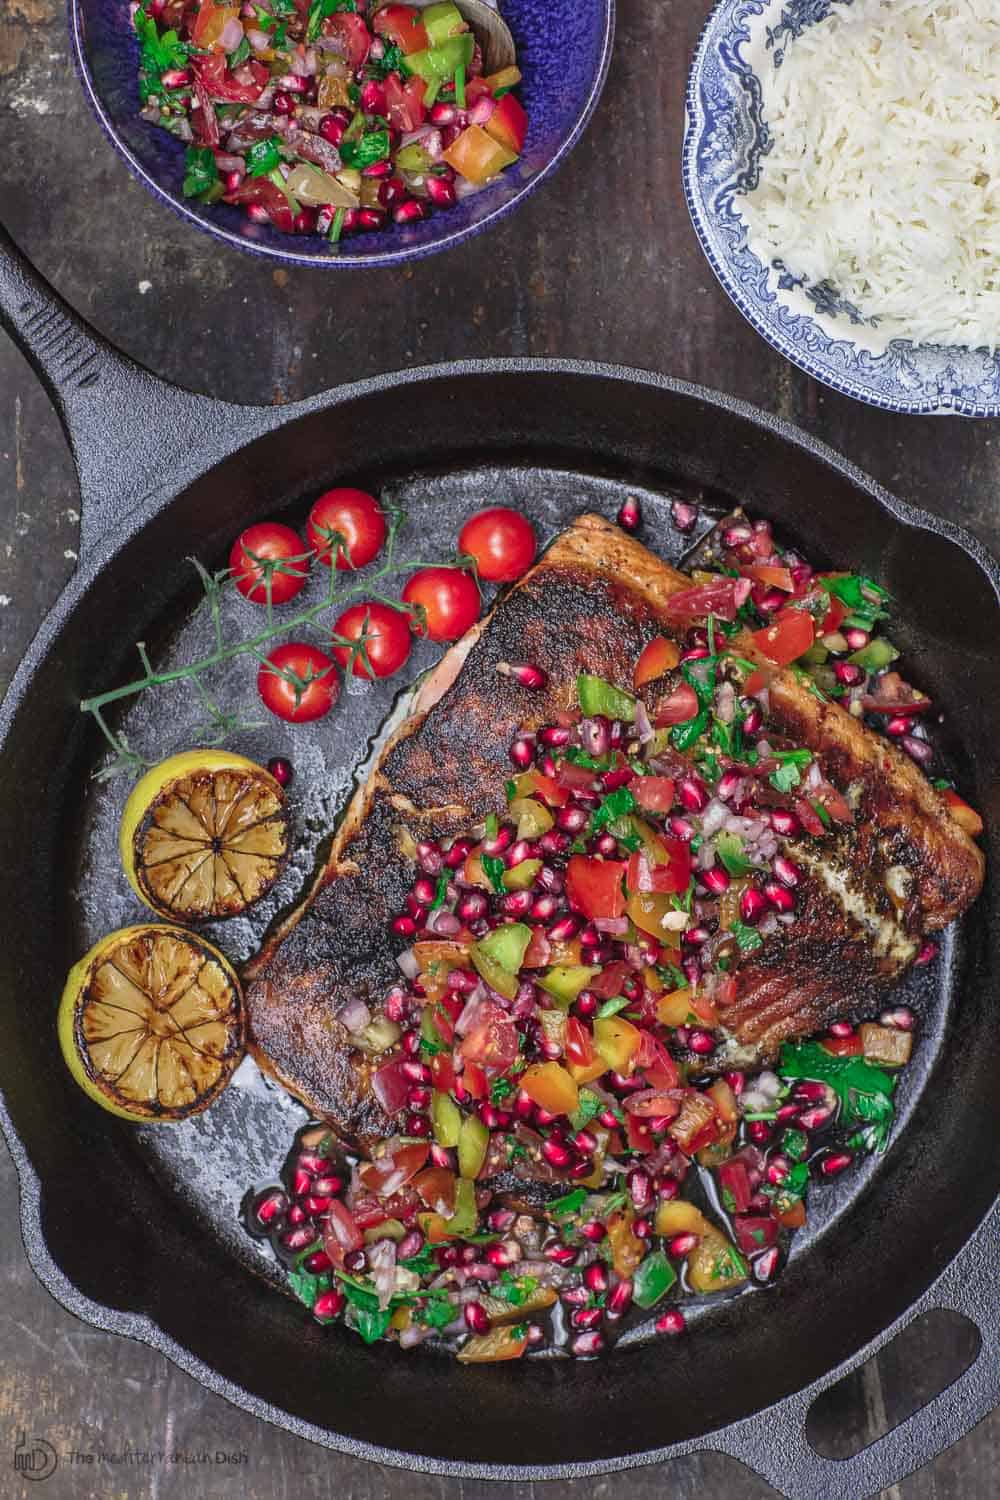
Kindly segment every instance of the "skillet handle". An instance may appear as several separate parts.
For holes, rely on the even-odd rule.
[[[791,1500],[866,1500],[893,1486],[959,1440],[1000,1403],[1000,1363],[995,1356],[1000,1333],[1000,1302],[996,1290],[996,1268],[1000,1260],[1000,1206],[996,1207],[936,1283],[899,1322],[877,1339],[874,1348],[882,1347],[922,1314],[937,1309],[957,1310],[978,1327],[981,1343],[976,1359],[952,1384],[882,1437],[848,1459],[829,1459],[817,1453],[807,1440],[805,1423],[815,1399],[871,1356],[873,1346],[805,1390],[698,1445],[723,1452],[748,1466]]]
[[[182,390],[163,381],[123,355],[95,332],[32,267],[0,224],[0,320],[40,376],[64,427],[78,472],[81,502],[79,558],[88,561],[102,538],[140,507],[150,513],[213,463],[254,436],[277,425],[277,415],[264,408],[241,407]]]

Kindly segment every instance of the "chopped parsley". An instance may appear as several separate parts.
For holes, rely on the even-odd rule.
[[[213,150],[208,147],[189,146],[185,153],[185,173],[182,190],[185,197],[199,197],[212,189],[219,180],[219,176]]]
[[[778,1072],[785,1079],[806,1079],[825,1082],[836,1091],[841,1108],[841,1122],[848,1126],[859,1126],[858,1144],[866,1150],[880,1152],[885,1149],[894,1116],[892,1097],[896,1084],[896,1078],[859,1056],[839,1057],[827,1051],[819,1042],[803,1042],[783,1045]]]
[[[605,796],[593,814],[591,821],[591,827],[594,833],[612,822],[631,813],[637,805],[634,796],[627,787],[621,787]]]
[[[806,749],[790,751],[774,751],[773,756],[780,764],[771,774],[768,781],[779,791],[788,792],[800,784],[802,778],[801,771],[812,761],[812,752]]]
[[[604,1002],[599,1009],[597,1013],[597,1018],[604,1019],[613,1016],[627,1007],[631,1003],[625,996],[616,996]]]
[[[877,621],[889,618],[889,611],[883,606],[891,600],[891,595],[869,578],[863,575],[848,574],[840,577],[823,577],[820,581],[829,594],[836,596],[850,611],[843,624],[871,631]]]
[[[511,1094],[516,1090],[514,1085],[507,1077],[499,1077],[494,1080],[490,1089],[490,1100],[493,1105],[498,1106]]]
[[[730,930],[741,952],[748,953],[756,951],[762,947],[764,940],[758,931],[753,927],[748,925],[737,919],[732,925]]]
[[[444,905],[447,895],[447,889],[449,882],[449,871],[442,871],[437,878],[436,889],[434,899],[429,909],[430,912],[434,912]]]
[[[246,152],[247,169],[248,175],[252,177],[267,176],[277,168],[281,160],[281,139],[275,135],[253,143]]]
[[[366,132],[358,141],[349,141],[345,139],[341,141],[340,150],[341,157],[345,165],[361,169],[390,156],[390,139],[388,130],[383,128]]]
[[[585,1129],[596,1115],[601,1112],[602,1104],[598,1096],[591,1090],[582,1089],[578,1097],[578,1107],[570,1116],[570,1121],[576,1131]]]
[[[588,1196],[588,1190],[581,1186],[576,1188],[559,1198],[552,1201],[548,1206],[548,1212],[557,1217],[567,1217],[578,1213]]]
[[[337,12],[356,12],[357,8],[356,0],[313,0],[308,15],[306,36],[307,42],[314,42],[319,35],[323,20]],[[288,3],[290,8],[294,10],[291,0],[279,0],[281,4]]]
[[[504,860],[498,856],[492,856],[483,854],[481,858],[481,864],[496,894],[504,894],[503,875],[505,868]]]

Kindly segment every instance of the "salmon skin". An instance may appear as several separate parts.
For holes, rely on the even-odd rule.
[[[536,728],[576,708],[576,677],[582,671],[628,685],[641,648],[655,635],[681,632],[664,608],[669,595],[691,586],[691,580],[599,516],[583,515],[562,533],[525,577],[442,660],[418,693],[410,716],[389,740],[351,802],[311,891],[247,968],[245,982],[251,1049],[259,1064],[349,1142],[376,1141],[398,1128],[379,1106],[370,1082],[380,1060],[356,1049],[336,1014],[350,999],[363,999],[376,1016],[399,974],[390,923],[403,907],[416,872],[402,850],[409,842],[458,836],[504,805],[511,741],[518,727]],[[735,1001],[721,1015],[731,1055],[767,1059],[784,1038],[812,1033],[838,1015],[869,1008],[913,961],[924,933],[942,928],[973,902],[983,882],[983,856],[912,761],[833,703],[819,702],[792,670],[769,669],[769,725],[812,750],[827,777],[851,798],[857,817],[848,834],[789,851],[804,870],[798,919],[739,967]],[[545,667],[548,685],[531,692],[496,670],[499,662],[528,659]],[[738,654],[766,666],[748,633],[729,642]]]

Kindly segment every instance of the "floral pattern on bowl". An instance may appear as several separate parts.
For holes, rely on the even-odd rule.
[[[1000,415],[1000,356],[985,350],[915,343],[881,334],[876,319],[866,319],[829,284],[808,286],[779,259],[766,266],[748,245],[747,229],[739,211],[738,198],[757,184],[761,157],[768,151],[771,137],[762,109],[762,82],[804,31],[825,21],[834,9],[852,0],[720,0],[705,27],[696,52],[688,84],[683,161],[684,189],[693,223],[709,263],[729,296],[758,332],[785,357],[818,380],[847,395],[885,409],[902,412],[990,417]]]

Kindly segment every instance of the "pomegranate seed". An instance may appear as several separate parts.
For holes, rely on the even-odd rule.
[[[880,1017],[880,1023],[884,1025],[905,1031],[913,1030],[914,1023],[914,1013],[907,1007],[900,1006],[883,1012]]]
[[[410,1031],[403,1035],[402,1044],[405,1053],[410,1056],[414,1056],[419,1053],[421,1042],[420,1034],[416,1031]]]
[[[753,1143],[760,1145],[767,1143],[772,1133],[770,1124],[763,1120],[748,1122],[747,1129],[748,1136]]]
[[[312,1274],[321,1274],[329,1270],[333,1264],[325,1251],[319,1250],[305,1258],[304,1267]]]
[[[547,935],[551,943],[564,943],[570,941],[579,931],[582,925],[582,920],[578,915],[571,914],[560,918],[547,929]]]
[[[555,914],[559,904],[553,895],[543,895],[534,900],[530,913],[533,920],[540,922],[549,921]]]
[[[751,699],[741,699],[741,705],[745,713],[742,728],[744,735],[751,736],[758,734],[763,726],[763,714],[759,704]]]
[[[455,1156],[453,1151],[432,1142],[430,1149],[431,1159],[434,1166],[448,1170],[454,1170]]]
[[[407,1103],[412,1110],[423,1111],[428,1108],[431,1100],[431,1091],[423,1086],[413,1086],[408,1090]]]
[[[743,921],[750,925],[754,925],[761,920],[767,911],[768,901],[757,886],[749,885],[743,891],[740,898],[740,914]]]
[[[627,532],[634,533],[639,527],[641,520],[641,511],[639,503],[635,497],[628,496],[622,505],[617,516],[618,525]]]
[[[477,920],[485,916],[489,909],[488,899],[481,891],[463,893],[456,904],[455,912],[462,922],[469,922]]]
[[[858,651],[868,644],[870,637],[867,631],[859,627],[844,627],[842,632],[849,647],[852,651]]]
[[[295,1197],[301,1197],[309,1193],[312,1187],[312,1178],[309,1172],[298,1168],[293,1174],[292,1185],[292,1191]]]
[[[927,741],[910,734],[906,734],[900,738],[901,748],[913,759],[919,764],[924,765],[928,764],[934,757],[934,749]]]
[[[293,1204],[288,1211],[288,1220],[294,1226],[299,1226],[305,1223],[308,1216],[301,1204]]]
[[[614,1320],[623,1316],[628,1310],[631,1305],[633,1297],[633,1282],[629,1279],[621,1279],[614,1288],[607,1299],[606,1312],[608,1318]]]
[[[334,146],[339,146],[346,130],[347,124],[329,113],[320,120],[318,132],[322,138]]]
[[[440,126],[454,123],[457,116],[457,111],[454,105],[437,102],[431,108],[428,115],[430,123]]]
[[[412,895],[418,903],[428,906],[435,899],[436,889],[435,882],[427,877],[420,877],[415,882],[412,888]]]
[[[706,658],[711,654],[707,645],[703,645],[690,648],[680,655],[680,661],[681,664],[691,661],[702,660]]]
[[[402,225],[419,221],[428,216],[428,210],[420,200],[411,198],[397,205],[393,210],[393,219],[397,224]]]
[[[700,1242],[700,1236],[688,1232],[673,1236],[668,1242],[668,1252],[672,1258],[679,1259],[685,1257],[693,1251]]]
[[[534,898],[530,890],[510,892],[502,899],[502,908],[506,914],[517,918],[527,915],[531,910]]]
[[[617,841],[614,836],[609,833],[599,835],[594,841],[593,839],[592,848],[594,853],[607,857],[617,854]]]
[[[795,1103],[790,1103],[783,1106],[776,1111],[775,1118],[775,1124],[781,1126],[789,1125],[798,1119],[799,1109]]]
[[[267,763],[267,770],[279,785],[284,788],[290,785],[294,776],[292,764],[286,757],[272,757]]]
[[[671,505],[670,513],[671,521],[675,529],[683,533],[691,532],[695,524],[698,516],[698,508],[676,498]]]
[[[474,846],[473,841],[467,838],[457,838],[443,856],[443,862],[446,868],[454,870],[463,866]]]
[[[581,807],[567,806],[560,809],[557,815],[557,827],[562,831],[568,834],[575,835],[582,831],[589,821],[587,813]]]
[[[709,1032],[699,1029],[690,1031],[687,1046],[697,1055],[706,1056],[714,1052],[716,1045],[715,1039]]]
[[[314,1242],[316,1235],[315,1226],[310,1224],[301,1226],[288,1231],[281,1236],[281,1244],[290,1251],[301,1251]]]
[[[670,817],[668,821],[670,833],[676,838],[683,842],[690,842],[694,835],[693,825],[685,818],[676,815]]]
[[[548,1163],[558,1170],[567,1168],[571,1163],[573,1158],[570,1150],[560,1144],[551,1137],[544,1141],[542,1148],[542,1153]]]
[[[360,106],[363,112],[369,114],[376,114],[385,116],[387,112],[386,90],[383,84],[375,80],[368,80],[361,86],[360,99]]]
[[[682,805],[691,813],[701,813],[707,805],[709,799],[707,790],[699,778],[691,777],[684,777],[677,787],[677,796]]]
[[[471,1333],[481,1335],[487,1333],[491,1326],[489,1317],[484,1307],[479,1302],[468,1302],[464,1308],[464,1319]]]
[[[795,1098],[806,1103],[823,1103],[827,1100],[828,1088],[826,1084],[816,1081],[805,1080],[797,1084],[795,1091]]]
[[[885,727],[886,733],[892,737],[899,738],[908,734],[911,726],[909,718],[898,715],[890,717],[886,722]]]
[[[484,852],[493,857],[501,854],[510,846],[514,836],[512,827],[508,824],[502,824],[493,838],[484,840],[483,845]]]
[[[585,1268],[583,1275],[584,1285],[593,1293],[597,1295],[604,1293],[608,1290],[609,1280],[607,1271],[602,1262],[597,1261]]]
[[[638,1218],[633,1221],[632,1231],[636,1238],[643,1240],[649,1239],[652,1233],[652,1226],[651,1221],[647,1218]]]
[[[518,1092],[513,1105],[513,1112],[516,1118],[524,1121],[532,1118],[535,1111],[534,1101],[523,1090]]]
[[[376,231],[381,229],[385,226],[387,219],[386,212],[379,208],[366,207],[358,210],[358,228],[365,231]]]
[[[530,690],[541,690],[548,684],[548,674],[536,665],[522,662],[516,663],[509,663],[505,661],[501,661],[496,664],[496,670],[500,675],[511,678],[519,685]]]
[[[664,1201],[671,1201],[677,1198],[681,1187],[675,1178],[662,1178],[657,1185],[657,1196]]]
[[[546,726],[539,731],[539,738],[544,745],[555,748],[567,745],[570,738],[570,729],[562,726]]]
[[[262,204],[256,203],[248,203],[245,207],[245,216],[252,222],[260,224],[265,224],[270,223],[270,217],[267,210]]]
[[[770,819],[772,827],[776,833],[783,837],[793,837],[801,832],[801,825],[797,816],[790,811],[783,809],[773,809],[770,813]]]
[[[586,1239],[592,1243],[598,1243],[605,1238],[607,1232],[605,1226],[598,1220],[590,1220],[585,1223],[580,1225],[580,1232]]]
[[[786,1181],[791,1170],[791,1163],[785,1155],[776,1153],[767,1164],[766,1175],[768,1183],[777,1186]]]
[[[259,1224],[265,1227],[275,1223],[283,1217],[288,1208],[288,1200],[284,1193],[278,1191],[274,1191],[266,1194],[258,1199],[253,1210],[254,1217]]]
[[[676,1336],[686,1332],[686,1321],[682,1312],[678,1309],[670,1309],[657,1319],[655,1327],[657,1333]]]
[[[753,529],[749,524],[737,523],[723,530],[720,539],[723,547],[727,550],[733,550],[751,541],[753,536]]]
[[[791,891],[784,885],[776,881],[767,881],[764,886],[764,895],[772,907],[779,912],[784,913],[792,912],[795,907],[795,899]]]
[[[534,759],[534,744],[526,738],[516,738],[509,748],[509,758],[516,767],[523,770],[531,766]]]
[[[833,1112],[831,1108],[824,1106],[816,1106],[800,1112],[798,1123],[801,1128],[807,1131],[819,1130],[831,1119]]]
[[[406,1077],[414,1084],[430,1084],[432,1080],[432,1075],[428,1066],[417,1059],[409,1059],[403,1063],[402,1070]]]
[[[542,855],[550,857],[557,856],[565,853],[570,848],[570,839],[564,834],[555,830],[549,830],[539,841],[539,850]]]
[[[699,983],[702,977],[702,968],[699,959],[692,955],[688,955],[682,961],[681,966],[689,985],[693,987]]]
[[[401,915],[395,919],[392,924],[392,932],[397,936],[405,938],[411,938],[416,934],[417,928],[416,922],[409,916],[405,915]]]
[[[544,1248],[543,1253],[545,1258],[561,1266],[568,1266],[574,1264],[578,1254],[572,1247],[557,1243]],[[568,1300],[568,1294],[564,1294],[564,1300]]]
[[[420,1138],[425,1138],[430,1135],[430,1122],[426,1115],[416,1113],[412,1113],[407,1116],[405,1134]]]
[[[322,1322],[329,1322],[339,1315],[345,1303],[344,1293],[338,1288],[332,1288],[319,1295],[313,1307],[313,1316]]]
[[[487,1226],[490,1231],[498,1233],[504,1233],[512,1226],[517,1216],[516,1211],[509,1209],[497,1209],[490,1212],[487,1218]],[[496,1245],[486,1248],[487,1259],[490,1259],[490,1251],[503,1251],[501,1246]],[[497,1264],[498,1262],[494,1260],[490,1263]]]
[[[506,868],[510,869],[532,856],[533,852],[531,844],[526,839],[517,839],[509,848],[503,857]]]
[[[604,1315],[603,1311],[600,1307],[578,1308],[571,1314],[570,1323],[573,1328],[580,1329],[593,1329],[599,1327]]]
[[[397,1245],[397,1258],[401,1261],[411,1258],[419,1254],[424,1244],[424,1236],[417,1230],[410,1230]]]
[[[288,73],[284,78],[284,85],[287,90],[297,93],[302,93],[307,92],[310,87],[311,80],[307,76]]]
[[[174,68],[163,72],[160,76],[160,80],[165,87],[174,89],[188,86],[193,82],[191,70],[180,68]]]
[[[582,1333],[571,1343],[571,1352],[578,1357],[589,1357],[598,1355],[604,1349],[604,1341],[600,1333],[595,1330]]]
[[[704,888],[711,893],[720,895],[728,890],[731,882],[728,874],[724,867],[717,865],[711,869],[698,872],[698,879]]]
[[[915,964],[919,966],[923,966],[929,963],[936,957],[939,950],[938,945],[930,939],[923,943],[915,960]]]
[[[797,887],[801,879],[801,871],[797,865],[785,856],[779,854],[773,860],[773,872],[781,884],[789,888]]]
[[[279,91],[275,93],[271,106],[274,112],[280,115],[291,115],[296,107],[296,101],[292,94],[283,91]]]
[[[745,1086],[745,1074],[738,1071],[730,1071],[723,1075],[725,1081],[735,1096],[738,1097],[742,1094]]]
[[[836,661],[833,666],[834,674],[838,682],[849,687],[858,686],[864,679],[866,674],[860,666],[851,662]]]
[[[406,913],[420,926],[427,916],[427,910],[411,893],[407,896],[405,904],[407,909]]]
[[[754,1277],[757,1281],[762,1282],[770,1280],[777,1268],[780,1255],[778,1246],[774,1246],[754,1258],[752,1265]]]
[[[854,1157],[853,1152],[845,1151],[843,1152],[830,1154],[823,1159],[820,1164],[820,1172],[827,1177],[832,1177],[840,1174],[853,1163]]]
[[[829,1026],[829,1034],[833,1037],[844,1039],[853,1037],[855,1033],[855,1028],[850,1022],[844,1021],[836,1021]]]
[[[313,1192],[321,1196],[334,1197],[343,1190],[345,1183],[342,1177],[334,1175],[325,1175],[314,1180],[313,1187]]]
[[[572,1138],[573,1145],[576,1150],[587,1155],[593,1155],[597,1149],[597,1140],[587,1129],[580,1129]]]
[[[743,781],[743,777],[733,769],[728,769],[721,777],[714,792],[720,800],[727,802],[737,793]]]
[[[454,183],[441,176],[430,174],[425,179],[425,187],[430,200],[437,208],[449,208],[457,202],[457,193]]]

